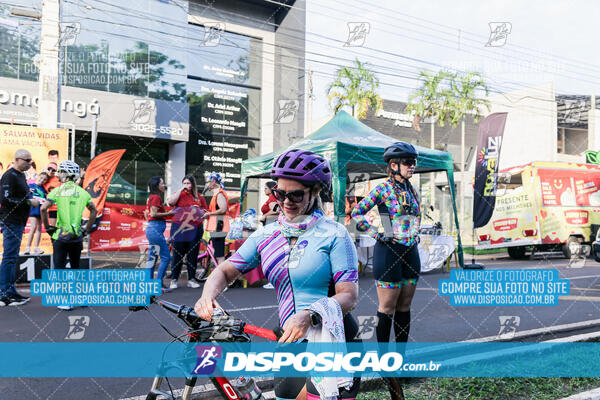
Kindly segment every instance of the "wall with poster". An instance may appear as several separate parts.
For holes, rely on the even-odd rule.
[[[33,160],[36,164],[39,172],[48,162],[48,150],[58,150],[61,157],[66,156],[68,148],[68,134],[67,130],[61,129],[44,129],[26,126],[0,124],[0,161],[3,165],[3,170],[6,170],[10,163],[14,161],[14,154],[17,149],[26,149],[30,151]]]
[[[32,154],[32,160],[36,162],[37,170],[38,174],[48,164],[48,150],[58,150],[61,156],[66,155],[68,150],[68,134],[67,130],[59,129],[43,129],[26,126],[21,126],[0,124],[0,162],[2,162],[2,169],[0,173],[6,170],[14,159],[14,154],[17,149],[27,149]],[[52,254],[52,246],[49,235],[43,232],[41,236],[39,248],[47,254]],[[28,220],[21,244],[21,252],[26,248],[30,225]],[[31,176],[34,172],[27,171],[27,177]],[[0,251],[2,251],[2,242],[0,233]]]
[[[39,246],[38,246],[44,253],[42,254],[52,254],[53,250],[52,243],[49,235],[42,229]],[[21,254],[27,246],[27,242],[29,237],[30,227],[30,220],[28,220],[23,235],[20,250]],[[0,253],[4,252],[3,251],[3,243],[2,236],[0,233]],[[33,250],[33,243],[32,241],[31,249]]]

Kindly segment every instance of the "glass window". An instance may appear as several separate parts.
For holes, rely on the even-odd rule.
[[[69,27],[73,31],[70,40],[63,42],[63,49],[66,61],[63,71],[63,78],[66,85],[133,95],[181,102],[185,101],[185,82],[187,75],[184,64],[187,29],[187,5],[149,0],[125,3],[115,0],[101,0],[87,7],[71,2],[64,3],[63,16],[63,31]]]
[[[21,8],[31,10],[35,8],[41,8],[41,0],[38,5],[35,1],[14,0],[10,5],[0,6],[0,76],[5,77],[19,79],[37,81],[39,70],[40,37],[41,27],[40,21],[29,18],[12,16],[10,12],[10,8]]]
[[[134,137],[120,137],[104,135],[100,135],[97,140],[96,149],[96,154],[115,149],[127,149],[118,165],[110,186],[107,197],[108,202],[140,205],[145,204],[148,195],[146,182],[153,176],[158,175],[166,179],[165,172],[168,159],[168,143],[156,140]],[[91,136],[89,132],[78,131],[76,135],[76,154],[75,161],[84,168],[90,163],[90,150]]]
[[[259,87],[261,79],[261,54],[262,40],[224,31],[225,23],[216,23],[210,26],[189,25],[188,34],[189,38],[188,43],[189,53],[188,74],[195,77],[218,81]]]

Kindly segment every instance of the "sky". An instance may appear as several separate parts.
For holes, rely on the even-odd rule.
[[[554,82],[557,94],[600,94],[600,54],[597,50],[596,20],[600,13],[600,2],[584,1],[527,1],[507,0],[500,2],[463,0],[455,1],[428,0],[423,2],[391,0],[368,1],[348,0],[341,2],[330,0],[306,0],[307,56],[306,67],[313,69],[313,120],[321,119],[330,113],[326,96],[326,89],[338,67],[324,63],[350,65],[355,56],[369,63],[381,81],[380,94],[384,99],[405,101],[413,90],[419,86],[418,72],[425,69],[435,71],[445,68],[482,72],[492,92],[505,92],[544,83]],[[362,46],[345,46],[349,36],[348,23],[364,23],[368,23],[369,30]],[[490,38],[490,23],[504,23],[509,32],[503,45],[501,39],[486,46]],[[362,45],[360,40],[350,44]]]

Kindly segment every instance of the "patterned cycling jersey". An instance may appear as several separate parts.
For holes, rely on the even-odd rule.
[[[358,282],[357,268],[358,264],[356,249],[348,232],[344,226],[321,216],[317,222],[298,237],[295,244],[291,249],[288,239],[283,235],[279,221],[267,225],[254,232],[228,261],[232,262],[240,272],[245,273],[260,265],[266,278],[275,286],[278,301],[280,325],[283,326],[292,315],[307,308],[316,301],[331,294],[332,285],[342,282]]]
[[[388,214],[391,221],[394,236],[400,244],[409,246],[415,243],[420,227],[421,218],[419,200],[418,195],[410,183],[404,185],[395,183],[388,179],[378,185],[358,204],[353,209],[351,215],[357,222],[357,228],[368,233],[372,237],[377,239],[379,235],[378,231],[370,225],[365,215],[370,209],[377,205],[381,216]]]

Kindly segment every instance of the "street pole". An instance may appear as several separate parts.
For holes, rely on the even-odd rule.
[[[17,54],[17,80],[21,79],[20,78],[20,73],[21,65],[20,67],[21,53],[21,36],[20,25],[20,21],[17,21],[17,33],[18,37]]]
[[[94,159],[96,151],[97,133],[98,119],[97,121],[98,117],[95,113],[93,116],[92,127],[91,136],[90,157],[90,162]]]
[[[461,160],[460,166],[461,164],[460,195],[461,200],[460,203],[460,224],[465,227],[465,204],[464,206],[465,200],[465,119],[464,115],[461,124],[461,148],[460,152]]]
[[[435,207],[435,179],[436,173],[432,171],[431,176],[431,183],[430,187],[431,193],[430,197],[432,206]],[[431,118],[430,133],[431,149],[435,149],[435,132],[434,134],[435,128],[435,119],[432,115]]]
[[[312,134],[312,103],[313,91],[312,74],[312,70],[310,67],[308,70],[308,80],[307,85],[308,87],[306,99],[307,103],[307,116],[306,120],[307,128],[306,127],[307,132],[305,136]]]
[[[60,120],[61,94],[61,85],[62,83],[60,67],[60,27],[61,11],[60,0],[42,0],[42,8],[40,50],[39,87],[38,120],[38,127],[49,129],[56,129]]]

